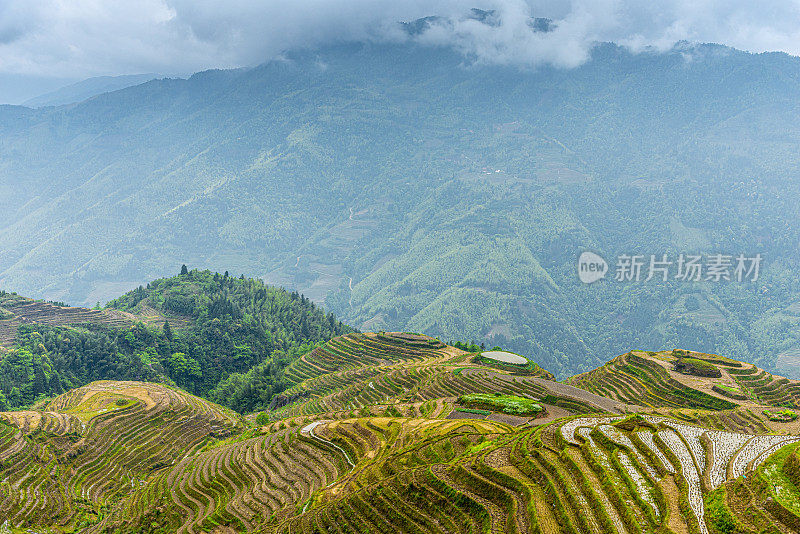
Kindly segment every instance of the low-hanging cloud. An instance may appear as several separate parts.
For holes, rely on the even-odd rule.
[[[635,50],[667,50],[679,41],[715,42],[754,52],[777,50],[800,55],[800,1],[766,0],[759,2],[732,0],[665,0],[657,2],[626,0],[294,0],[290,2],[271,0],[69,0],[0,0],[0,74],[14,74],[81,77],[138,72],[185,73],[206,69],[254,65],[278,56],[288,50],[351,41],[417,41],[425,45],[453,47],[474,62],[533,66],[546,64],[569,68],[586,62],[595,43],[612,41]],[[425,16],[436,16],[421,31],[410,34],[402,30],[398,21],[412,21]],[[533,16],[552,20],[547,32],[531,22]],[[475,17],[471,9],[494,10],[489,18]]]

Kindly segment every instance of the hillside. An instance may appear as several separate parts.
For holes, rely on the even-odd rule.
[[[771,374],[753,365],[710,354],[678,350],[659,352],[632,351],[618,357],[598,369],[570,378],[567,383],[592,392],[625,402],[634,403],[653,408],[696,408],[718,410],[745,408],[758,411],[771,407],[800,408],[800,382]]]
[[[364,408],[374,404],[374,410],[389,409],[389,405],[399,402],[407,408],[410,414],[419,414],[421,410],[434,411],[446,417],[461,395],[477,392],[497,392],[542,400],[545,410],[534,418],[491,414],[500,421],[518,424],[550,414],[564,414],[563,406],[579,413],[609,410],[624,411],[625,405],[552,381],[552,375],[541,369],[532,373],[509,366],[488,366],[480,362],[474,363],[474,355],[425,337],[411,342],[397,334],[374,334],[352,334],[334,339],[302,357],[287,368],[286,377],[296,383],[273,404],[272,417],[286,417]],[[468,412],[456,412],[449,414],[455,417]],[[549,399],[555,404],[547,405]]]
[[[4,179],[0,189],[0,285],[34,297],[93,306],[170,272],[183,261],[204,269],[244,273],[305,294],[358,330],[418,330],[445,339],[468,339],[528,354],[560,378],[591,369],[632,347],[683,347],[748,360],[772,372],[797,373],[800,287],[796,281],[798,230],[798,175],[800,59],[781,54],[750,54],[715,45],[687,45],[665,53],[633,53],[610,44],[596,47],[589,62],[575,69],[521,69],[465,64],[463,55],[443,48],[365,44],[337,46],[295,54],[252,69],[201,72],[185,80],[155,80],[61,108],[0,107],[0,157]],[[584,250],[595,250],[612,264],[619,255],[738,254],[764,254],[764,267],[756,283],[604,282],[585,287],[575,276],[575,258]]]
[[[291,363],[284,374],[291,387],[273,399],[268,411],[243,419],[207,401],[161,385],[129,382],[98,382],[62,395],[31,411],[3,413],[0,418],[0,514],[8,519],[3,529],[89,532],[265,532],[510,532],[548,534],[651,533],[655,534],[793,532],[800,523],[799,436],[793,422],[773,421],[747,403],[709,409],[693,405],[694,393],[683,387],[685,405],[672,393],[660,392],[671,401],[658,408],[605,397],[552,380],[552,375],[534,364],[509,363],[457,349],[425,335],[402,333],[351,334],[334,338]],[[619,388],[630,378],[618,358],[594,373]],[[679,351],[681,355],[731,369],[749,370],[752,366],[720,357]],[[652,392],[660,382],[651,375],[638,377]],[[643,353],[642,360],[668,359],[672,353]]]
[[[182,392],[157,384],[106,381],[93,383],[55,398],[36,411],[0,413],[0,470],[3,480],[0,490],[0,515],[7,525],[43,525],[56,528],[71,525],[79,528],[95,523],[108,509],[109,504],[126,497],[132,489],[144,483],[151,475],[181,460],[189,451],[213,437],[221,438],[241,431],[242,424],[232,412]]]
[[[352,330],[301,295],[268,286],[258,280],[187,269],[183,275],[153,281],[118,298],[102,309],[75,308],[31,300],[12,294],[0,293],[0,333],[4,348],[0,347],[0,408],[25,406],[37,400],[101,379],[149,381],[175,385],[243,412],[265,407],[277,393],[289,386],[282,379],[282,370],[301,354],[322,342]],[[256,366],[268,370],[257,391],[239,383]],[[225,394],[217,393],[224,384]]]

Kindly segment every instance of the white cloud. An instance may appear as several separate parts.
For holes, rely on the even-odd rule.
[[[800,55],[800,6],[797,0],[769,0],[757,2],[737,0],[665,0],[651,3],[635,0],[294,0],[290,2],[274,0],[79,0],[0,0],[0,74],[71,77],[140,72],[187,73],[208,68],[253,65],[278,56],[287,49],[351,40],[396,40],[404,38],[395,23],[437,14],[443,18],[415,39],[428,44],[454,47],[475,61],[527,65],[551,64],[570,68],[586,61],[595,42],[614,41],[636,50],[670,48],[679,40],[720,43],[751,51],[779,50]],[[496,24],[484,24],[467,16],[470,8],[496,9]],[[535,32],[528,23],[531,16],[552,18],[556,28],[550,32]]]
[[[681,41],[718,43],[753,52],[781,51],[800,56],[800,2],[793,0],[732,1],[702,0],[669,0],[654,2],[635,0],[575,0],[558,2],[531,0],[497,0],[489,4],[497,10],[499,24],[487,25],[468,19],[452,19],[439,24],[420,39],[424,42],[453,46],[480,62],[533,65],[546,63],[562,67],[574,67],[586,61],[593,46],[599,42],[614,42],[635,51],[650,50],[665,51]],[[546,33],[533,31],[527,23],[531,16],[552,18],[556,29]]]
[[[442,21],[420,36],[419,42],[454,47],[478,62],[507,64],[534,65],[546,63],[561,67],[575,67],[585,62],[593,45],[618,24],[617,2],[605,0],[595,0],[591,2],[575,2],[560,18],[554,18],[554,26],[549,32],[535,31],[529,22],[532,16],[550,15],[544,10],[533,10],[525,0],[507,0],[494,3],[496,23],[487,25],[473,18],[458,18]]]

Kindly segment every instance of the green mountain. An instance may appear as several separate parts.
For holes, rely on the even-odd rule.
[[[163,275],[182,262],[213,270],[228,269],[299,291],[360,330],[407,330],[501,346],[529,355],[560,377],[588,370],[631,347],[684,348],[751,361],[771,371],[798,375],[800,290],[798,279],[798,165],[800,60],[783,54],[749,54],[716,45],[682,46],[670,52],[633,54],[614,45],[599,45],[588,63],[571,71],[545,67],[532,70],[466,64],[456,52],[420,46],[364,44],[297,53],[250,70],[200,72],[186,80],[156,80],[58,109],[0,108],[0,285],[37,297],[92,306]],[[618,282],[607,280],[586,286],[576,279],[576,258],[587,249],[598,253],[612,264],[620,255],[739,254],[764,256],[763,268],[756,283]]]
[[[33,410],[0,413],[0,525],[3,532],[163,533],[168,532],[344,532],[592,534],[791,533],[800,525],[800,441],[796,411],[772,405],[756,394],[764,373],[749,364],[714,355],[678,350],[668,353],[633,352],[575,381],[602,389],[606,396],[551,380],[553,376],[525,358],[506,352],[469,353],[424,335],[408,333],[354,333],[336,337],[294,360],[284,373],[291,385],[266,412],[246,418],[173,387],[143,382],[97,381],[49,400]],[[707,389],[712,383],[754,394],[737,399]],[[631,388],[649,392],[642,403],[623,400]],[[783,384],[796,395],[800,382]]]
[[[0,292],[0,409],[17,408],[96,380],[133,380],[165,383],[211,399],[241,412],[267,408],[273,397],[292,385],[283,376],[284,368],[300,355],[322,342],[352,330],[302,295],[267,286],[262,281],[187,269],[185,274],[153,281],[118,298],[102,309],[73,308],[24,298],[14,294]]]

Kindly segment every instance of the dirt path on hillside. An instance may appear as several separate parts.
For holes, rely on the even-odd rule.
[[[564,417],[574,415],[574,413],[564,408],[544,403],[540,403],[542,407],[544,407],[546,411],[544,417],[538,418],[533,418],[528,420],[528,424],[533,426],[542,425]]]
[[[682,515],[678,504],[680,496],[679,489],[674,479],[674,475],[666,475],[659,483],[665,498],[667,505],[667,525],[670,530],[676,534],[690,534],[686,522],[682,519]]]

